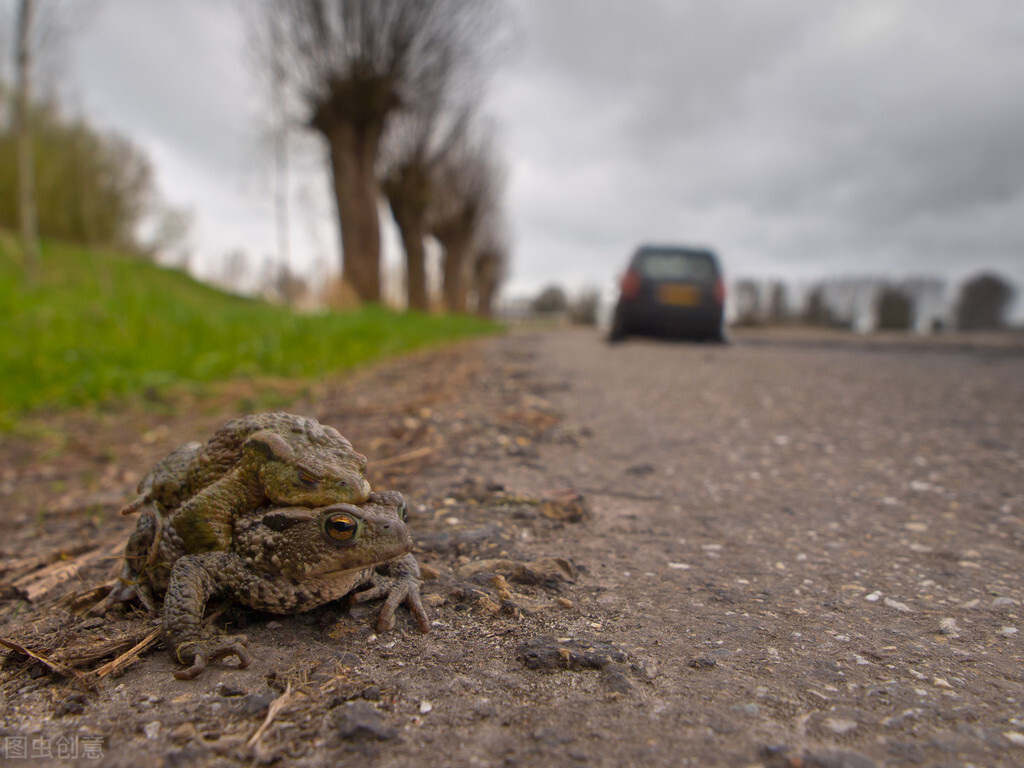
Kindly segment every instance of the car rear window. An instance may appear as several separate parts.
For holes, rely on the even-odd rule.
[[[704,253],[672,251],[646,251],[640,255],[638,267],[644,277],[655,280],[687,280],[707,282],[713,282],[717,277],[715,264],[710,256]]]

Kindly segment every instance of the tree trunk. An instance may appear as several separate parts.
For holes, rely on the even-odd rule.
[[[443,292],[446,309],[453,313],[464,313],[466,309],[467,282],[466,278],[467,264],[467,256],[471,240],[471,236],[459,228],[452,232],[436,235],[445,249],[444,264],[444,287]]]
[[[335,120],[323,130],[329,142],[335,195],[338,210],[342,251],[342,279],[352,287],[362,301],[379,302],[381,297],[380,274],[379,186],[374,169],[382,128],[376,123],[357,125],[345,120]]]
[[[427,231],[425,216],[414,211],[397,211],[392,203],[392,208],[401,236],[406,255],[407,277],[407,301],[409,310],[428,311],[429,307],[426,286],[425,248],[424,243]]]
[[[497,291],[499,263],[497,259],[489,258],[483,258],[477,265],[476,279],[477,299],[477,314],[482,317],[490,318],[493,313],[493,299]]]
[[[31,47],[30,34],[33,10],[33,0],[21,0],[18,11],[17,30],[16,111],[17,115],[18,181],[19,211],[22,245],[26,270],[31,277],[38,272],[39,251],[38,246],[38,223],[36,206],[32,135],[30,121],[31,99]]]

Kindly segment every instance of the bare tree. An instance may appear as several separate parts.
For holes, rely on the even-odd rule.
[[[16,129],[18,153],[18,193],[20,226],[24,261],[27,272],[33,277],[37,272],[39,256],[38,235],[38,224],[36,207],[31,120],[32,76],[32,31],[35,3],[31,0],[19,0],[16,28],[16,95],[15,99]]]
[[[494,309],[494,300],[501,284],[505,278],[509,261],[507,239],[504,228],[494,221],[498,217],[492,216],[485,224],[479,238],[480,242],[473,255],[473,286],[476,292],[476,313],[483,317],[492,317]]]
[[[431,231],[444,248],[443,289],[444,302],[448,312],[465,312],[473,250],[479,243],[478,237],[482,235],[489,217],[496,215],[502,172],[497,162],[490,133],[483,130],[466,133],[466,137],[449,151],[438,166],[434,181],[435,189],[432,201]]]
[[[265,0],[263,18],[267,32],[262,47],[271,68],[278,66],[288,80],[289,90],[306,114],[306,125],[320,133],[328,143],[341,235],[344,280],[352,285],[362,300],[380,301],[380,237],[378,211],[380,189],[375,171],[381,140],[391,114],[414,100],[440,71],[444,71],[463,34],[458,11],[470,4],[454,0]]]
[[[459,139],[465,121],[457,120],[450,126],[443,126],[438,109],[426,109],[401,115],[392,125],[387,136],[381,174],[383,178],[382,186],[401,236],[406,256],[407,288],[407,304],[410,309],[425,311],[429,308],[426,284],[425,240],[429,230],[428,215],[434,192],[434,179],[443,157]]]

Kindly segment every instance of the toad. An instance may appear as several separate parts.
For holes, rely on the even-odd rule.
[[[249,415],[227,421],[205,445],[193,442],[180,447],[158,463],[139,485],[137,498],[121,512],[130,515],[152,502],[165,512],[170,511],[173,526],[189,553],[230,549],[233,521],[267,504],[318,507],[340,502],[359,504],[369,498],[370,486],[365,477],[367,462],[338,431],[313,419],[282,412]]]
[[[405,501],[397,491],[374,492],[363,505],[340,503],[322,507],[268,507],[234,520],[230,548],[225,551],[189,552],[176,530],[154,505],[147,505],[126,550],[126,558],[152,593],[163,593],[163,627],[168,650],[177,661],[191,666],[174,674],[177,679],[190,679],[201,673],[210,661],[236,655],[242,669],[251,663],[245,635],[203,634],[201,621],[208,600],[218,595],[262,611],[284,614],[304,612],[352,593],[352,601],[358,603],[386,596],[375,627],[379,633],[394,628],[396,608],[403,603],[408,606],[422,632],[429,633],[430,623],[420,597],[420,571],[412,550]],[[361,585],[367,589],[353,593]]]

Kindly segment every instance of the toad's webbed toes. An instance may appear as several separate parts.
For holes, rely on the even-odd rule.
[[[204,640],[188,642],[179,645],[175,651],[175,656],[180,663],[185,664],[191,659],[191,666],[184,670],[180,670],[174,673],[175,678],[181,680],[193,679],[202,673],[210,663],[229,656],[236,656],[239,660],[238,668],[243,669],[251,665],[252,659],[247,649],[248,641],[246,635],[224,635]]]
[[[409,572],[396,577],[389,577],[374,573],[371,588],[353,595],[352,602],[359,603],[386,596],[386,600],[381,609],[376,626],[378,632],[390,631],[396,623],[395,614],[399,606],[404,603],[413,615],[421,632],[426,633],[430,632],[430,620],[422,603],[420,593],[420,580]]]

